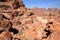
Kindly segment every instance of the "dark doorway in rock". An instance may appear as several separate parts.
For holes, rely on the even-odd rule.
[[[18,30],[14,28],[10,28],[9,31],[12,32],[14,33],[12,34],[17,34],[19,31]]]

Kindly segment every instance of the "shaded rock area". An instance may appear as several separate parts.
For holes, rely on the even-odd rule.
[[[26,8],[22,0],[0,0],[0,40],[60,40],[60,9],[54,8],[47,8],[49,9],[41,8],[35,8],[29,9],[31,8]]]

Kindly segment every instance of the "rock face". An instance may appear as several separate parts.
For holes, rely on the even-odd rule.
[[[5,31],[1,33],[0,36],[0,40],[11,40],[12,38],[12,36],[9,32]]]
[[[0,0],[0,9],[5,10],[11,9],[9,10],[13,9],[16,9],[21,7],[25,7],[25,6],[22,0]]]
[[[34,8],[30,9],[25,7],[24,2],[23,4],[22,0],[0,0],[0,40],[60,40],[60,9],[54,8],[44,9],[46,8]]]

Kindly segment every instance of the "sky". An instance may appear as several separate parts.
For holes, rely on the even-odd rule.
[[[31,8],[35,7],[44,8],[60,8],[60,0],[23,0],[24,3],[26,7]]]

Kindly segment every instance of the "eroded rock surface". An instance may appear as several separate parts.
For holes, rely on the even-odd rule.
[[[54,8],[44,9],[46,8],[31,8],[33,9],[26,8],[22,0],[0,0],[0,40],[60,40],[60,9]]]

